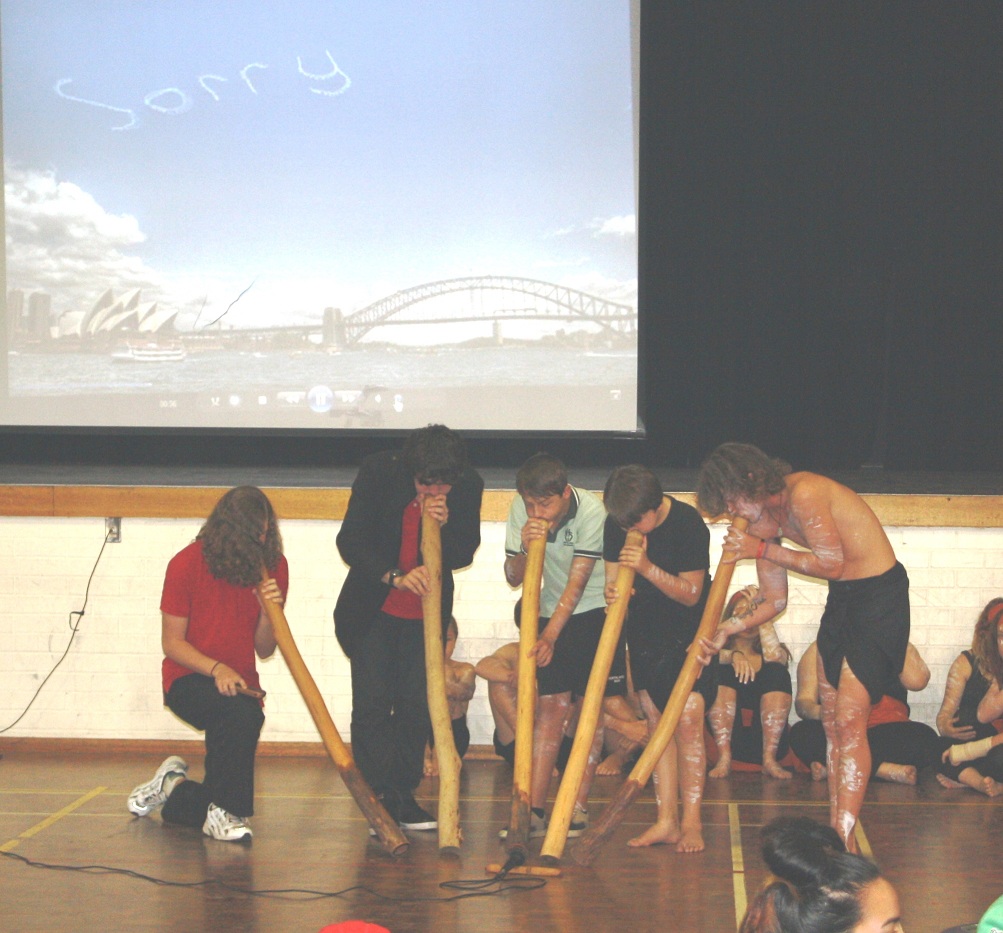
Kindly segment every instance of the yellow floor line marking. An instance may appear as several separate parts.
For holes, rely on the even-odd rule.
[[[16,838],[9,841],[0,846],[0,851],[6,852],[12,850],[23,840],[28,839],[52,825],[62,818],[107,790],[106,786],[99,786],[89,792],[64,808],[52,814],[34,826],[23,832]]]
[[[738,805],[733,803],[728,805],[733,879],[733,884],[736,920],[736,929],[740,926],[746,912],[747,902],[741,834]]]
[[[873,859],[873,853],[870,845],[862,825],[862,821],[858,818],[855,828],[855,836],[861,853],[868,858]]]

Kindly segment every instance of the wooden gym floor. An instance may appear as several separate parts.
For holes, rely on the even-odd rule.
[[[757,834],[766,821],[782,813],[827,818],[824,788],[802,775],[783,783],[747,773],[708,783],[704,809],[706,852],[682,857],[665,847],[635,851],[624,844],[654,817],[654,800],[648,788],[588,869],[577,865],[565,854],[561,875],[536,888],[460,899],[467,891],[441,887],[444,882],[485,879],[485,865],[505,860],[496,832],[507,823],[512,771],[497,759],[464,761],[461,808],[464,843],[459,857],[439,856],[436,832],[412,833],[410,851],[395,859],[368,836],[366,823],[327,758],[259,755],[254,843],[249,847],[212,841],[195,831],[163,825],[158,816],[135,819],[124,809],[128,791],[151,775],[164,754],[125,750],[106,754],[40,750],[0,744],[0,930],[14,931],[180,931],[317,933],[323,926],[355,918],[377,923],[396,933],[433,930],[508,933],[515,931],[734,931],[745,904],[764,881]],[[991,801],[970,791],[945,791],[926,773],[916,788],[872,782],[862,820],[864,843],[899,890],[907,933],[934,933],[974,921],[1003,890],[1003,800]],[[593,792],[592,812],[598,812],[618,786],[619,778],[600,778]],[[30,866],[14,856],[62,868],[109,867],[137,875]],[[426,779],[417,795],[434,813],[436,782]],[[185,752],[196,778],[201,772],[201,757]]]

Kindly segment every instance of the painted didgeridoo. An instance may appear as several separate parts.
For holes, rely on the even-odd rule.
[[[423,510],[421,543],[422,559],[431,579],[430,592],[422,598],[428,707],[431,721],[439,772],[438,833],[440,851],[458,852],[462,837],[459,826],[459,795],[461,763],[455,745],[446,691],[444,652],[442,633],[442,547],[440,522]]]
[[[531,813],[530,804],[532,773],[533,738],[536,702],[536,658],[531,653],[538,639],[540,597],[546,542],[545,537],[530,541],[523,575],[517,684],[516,732],[514,755],[513,784],[510,819],[505,846],[509,853],[519,849],[524,855],[529,842]]]
[[[609,606],[582,704],[571,752],[564,771],[540,855],[547,859],[558,860],[562,857],[573,816],[575,801],[580,790],[599,719],[609,673],[622,629],[635,577],[635,570],[620,565],[616,576],[617,599]],[[643,542],[643,536],[634,530],[627,534],[625,545],[640,546]]]
[[[398,825],[389,815],[360,772],[349,750],[341,738],[312,676],[306,666],[292,636],[282,605],[263,596],[260,585],[258,591],[263,606],[272,624],[278,646],[317,727],[324,745],[346,786],[385,849],[394,856],[401,856],[409,847],[409,843]],[[271,575],[262,567],[262,583],[266,582]]]
[[[676,682],[657,725],[636,765],[600,817],[582,836],[572,852],[572,857],[577,864],[590,865],[600,847],[619,825],[626,811],[639,794],[649,779],[659,758],[673,736],[684,707],[702,668],[698,659],[701,638],[711,638],[720,621],[736,563],[726,563],[722,553],[709,593],[708,598],[698,629]],[[731,524],[743,532],[749,523],[744,518],[734,518]]]

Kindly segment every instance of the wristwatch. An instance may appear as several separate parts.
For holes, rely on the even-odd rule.
[[[399,569],[394,568],[390,571],[388,575],[388,585],[395,588],[395,584],[394,582],[397,578],[401,578],[405,576],[405,573]]]

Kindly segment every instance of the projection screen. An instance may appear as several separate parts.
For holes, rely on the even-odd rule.
[[[477,431],[638,432],[636,176],[639,12],[628,0],[287,0],[283,3],[162,0],[1,0],[6,314],[0,378],[0,426],[271,429],[405,429],[435,421]]]

